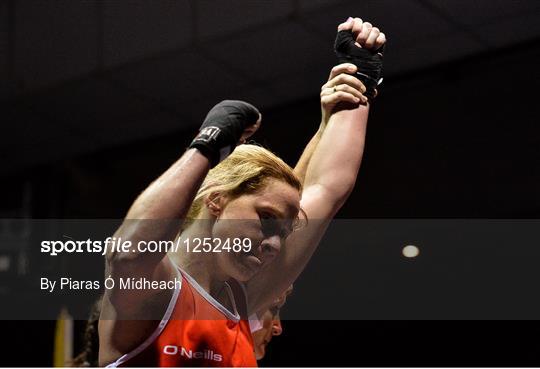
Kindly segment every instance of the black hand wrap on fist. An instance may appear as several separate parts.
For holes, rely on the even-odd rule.
[[[226,100],[219,103],[212,108],[207,115],[200,129],[199,133],[188,147],[197,149],[210,160],[211,166],[213,167],[226,158],[235,148],[245,129],[255,124],[258,120],[260,115],[258,110],[250,104],[242,101]]]
[[[351,63],[357,66],[358,69],[355,75],[366,87],[366,92],[363,94],[370,99],[374,98],[376,89],[382,79],[383,59],[384,46],[374,52],[367,49],[358,47],[355,42],[352,32],[349,30],[338,31],[335,43],[334,49],[340,63]]]

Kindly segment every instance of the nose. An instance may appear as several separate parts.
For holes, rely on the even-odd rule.
[[[281,244],[282,240],[281,239],[278,235],[274,235],[269,237],[264,240],[263,241],[261,245],[262,253],[265,260],[266,261],[270,261],[274,258],[279,254],[281,248]]]
[[[282,334],[283,329],[281,324],[281,320],[278,318],[276,319],[274,319],[272,323],[272,335],[274,336],[278,336]]]

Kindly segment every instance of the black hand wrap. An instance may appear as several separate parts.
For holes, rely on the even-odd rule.
[[[375,95],[375,90],[382,80],[383,58],[384,46],[374,52],[367,49],[358,47],[355,42],[352,32],[349,30],[338,31],[335,43],[334,49],[340,63],[351,63],[357,66],[358,69],[355,75],[366,87],[366,92],[363,94],[370,99],[373,99]]]
[[[242,101],[226,100],[219,103],[212,108],[207,115],[200,129],[199,133],[188,147],[197,149],[210,160],[211,166],[213,167],[226,158],[235,148],[245,129],[255,124],[258,120],[260,115],[258,110],[250,104]]]

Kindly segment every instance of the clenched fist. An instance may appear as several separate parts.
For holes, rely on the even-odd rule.
[[[209,159],[212,167],[216,165],[227,157],[235,148],[239,144],[249,137],[259,128],[261,120],[261,116],[257,108],[247,102],[230,100],[225,100],[214,106],[207,115],[200,129],[199,133],[191,143],[190,148],[196,148]]]
[[[338,32],[335,43],[335,51],[340,63],[348,62],[354,64],[357,68],[355,76],[360,79],[366,88],[365,95],[369,98],[374,98],[377,94],[376,89],[378,85],[382,80],[383,55],[383,51],[386,40],[386,36],[379,29],[368,22],[364,22],[359,18],[349,18],[346,22],[338,25]]]

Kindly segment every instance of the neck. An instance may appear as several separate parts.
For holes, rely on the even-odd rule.
[[[213,221],[207,220],[198,220],[188,227],[180,236],[180,241],[178,244],[182,246],[175,252],[170,251],[169,257],[181,268],[196,280],[199,285],[203,288],[211,295],[215,297],[220,294],[226,281],[229,280],[229,276],[222,272],[218,266],[216,255],[218,254],[211,252],[204,252],[196,253],[187,251],[186,242],[189,242],[190,250],[199,243],[194,241],[196,239],[212,238],[212,227]]]

